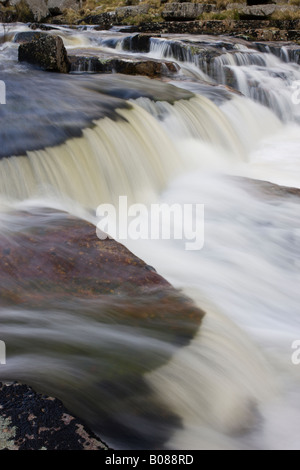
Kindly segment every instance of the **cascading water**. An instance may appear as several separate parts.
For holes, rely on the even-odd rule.
[[[184,54],[179,55],[181,38],[154,39],[147,57],[170,58],[181,65],[181,72],[168,83],[138,78],[86,76],[51,76],[16,63],[16,45],[10,41],[20,26],[8,28],[1,68],[3,79],[11,84],[9,95],[15,106],[0,107],[2,149],[0,167],[1,233],[8,237],[16,232],[26,232],[30,225],[55,224],[57,215],[44,214],[42,208],[60,209],[96,223],[95,210],[100,203],[115,202],[120,195],[128,195],[132,202],[205,203],[205,247],[199,252],[184,251],[184,241],[126,241],[126,245],[177,287],[183,290],[207,313],[194,341],[180,349],[159,336],[155,337],[143,324],[122,326],[106,322],[107,306],[98,301],[62,304],[52,299],[42,310],[3,307],[0,316],[1,332],[13,346],[13,352],[1,374],[5,380],[21,380],[60,398],[105,437],[105,427],[117,422],[107,434],[110,444],[123,448],[137,446],[175,448],[300,448],[299,368],[291,363],[291,343],[300,336],[299,309],[299,195],[249,178],[300,188],[300,144],[297,107],[291,101],[290,85],[300,77],[300,67],[267,53],[250,50],[242,42],[208,38],[184,38]],[[121,53],[123,36],[119,33],[60,29],[68,49],[104,48]],[[135,379],[120,390],[112,372],[127,369]],[[108,374],[107,389],[97,386],[94,369],[100,364],[100,374]],[[139,443],[117,427],[126,420],[134,435],[144,434]],[[169,431],[161,427],[160,409],[168,409]],[[206,62],[194,59],[196,48],[204,47]],[[165,364],[153,371],[152,359],[166,358]],[[232,83],[245,97],[227,88],[229,75]],[[21,105],[20,82],[28,92]],[[22,217],[22,211],[33,211],[34,219]],[[144,413],[142,422],[134,413],[139,406]],[[15,110],[22,108],[23,115],[18,117]],[[34,134],[38,125],[45,131]],[[119,308],[119,300],[110,309]],[[214,50],[210,61],[208,49]],[[20,81],[13,87],[16,75]]]
[[[286,55],[284,45],[279,51],[279,58],[263,47],[263,52],[235,43],[224,43],[214,40],[198,46],[197,41],[178,41],[174,44],[171,40],[157,39],[152,39],[150,54],[157,58],[164,57],[177,60],[182,64],[184,69],[190,67],[193,71],[195,67],[206,75],[206,79],[233,87],[248,97],[271,108],[280,118],[286,121],[299,119],[299,112],[291,101],[292,87],[294,82],[300,80],[299,68],[296,64],[289,62]],[[296,51],[291,58],[297,60]]]

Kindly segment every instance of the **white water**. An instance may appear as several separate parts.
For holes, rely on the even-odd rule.
[[[99,121],[94,129],[85,130],[82,138],[71,139],[62,145],[0,162],[2,201],[38,198],[40,205],[51,204],[53,198],[69,211],[82,215],[85,207],[93,208],[102,202],[114,201],[119,195],[128,194],[132,200],[141,202],[157,200],[170,203],[205,203],[205,248],[197,253],[184,251],[184,241],[127,241],[126,245],[136,254],[153,266],[174,285],[185,290],[207,313],[200,331],[190,346],[176,352],[171,362],[147,377],[148,383],[183,419],[184,427],[173,435],[166,447],[175,448],[300,448],[300,407],[297,395],[300,383],[300,368],[291,363],[291,343],[300,337],[299,301],[300,257],[299,198],[279,199],[230,176],[245,176],[300,188],[300,133],[296,120],[299,110],[291,105],[285,77],[272,77],[268,67],[272,62],[294,80],[300,76],[299,66],[283,63],[271,56],[264,55],[267,65],[247,63],[247,59],[231,66],[242,73],[239,88],[246,76],[257,80],[261,87],[268,76],[267,86],[276,100],[267,103],[272,110],[278,111],[277,116],[269,109],[251,100],[250,88],[244,89],[248,98],[237,96],[217,106],[206,97],[200,96],[172,105],[143,98],[134,101],[134,110],[118,111],[129,121],[122,123],[106,119]],[[188,88],[197,84],[182,80],[177,85]],[[229,59],[226,55],[217,66],[226,65]],[[14,374],[25,364],[14,365]]]

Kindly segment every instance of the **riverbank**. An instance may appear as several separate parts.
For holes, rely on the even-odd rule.
[[[137,2],[133,0],[108,2],[104,0],[100,1],[54,0],[47,5],[40,2],[39,8],[30,0],[21,0],[17,3],[8,1],[0,3],[0,22],[5,23],[17,22],[36,23],[35,27],[39,28],[41,24],[64,25],[94,25],[101,30],[108,30],[115,26],[121,31],[167,34],[196,34],[227,35],[248,40],[281,41],[300,42],[300,8],[296,0],[291,3],[284,2],[276,4],[259,5],[249,6],[241,0],[231,3],[224,1],[205,3],[201,1],[189,2],[171,2],[161,1]]]

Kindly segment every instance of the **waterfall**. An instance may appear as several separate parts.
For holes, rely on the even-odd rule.
[[[13,240],[16,235],[31,234],[37,250],[44,247],[43,229],[59,229],[71,214],[97,224],[95,208],[102,203],[116,203],[120,195],[127,195],[130,202],[175,204],[200,203],[205,205],[205,246],[200,252],[185,252],[183,240],[125,240],[125,245],[191,298],[207,314],[190,343],[180,348],[164,336],[170,329],[153,319],[154,332],[144,321],[143,316],[133,320],[126,309],[127,298],[120,293],[91,299],[70,297],[66,299],[38,295],[35,305],[18,303],[8,305],[3,298],[0,316],[1,334],[7,343],[7,364],[0,369],[1,380],[20,380],[60,399],[115,448],[164,448],[247,449],[300,448],[299,369],[291,361],[291,343],[300,336],[299,309],[299,192],[283,186],[300,187],[300,158],[299,109],[291,101],[292,84],[300,78],[299,64],[291,63],[284,49],[279,53],[229,38],[174,37],[152,38],[150,52],[141,54],[146,58],[168,58],[180,64],[181,72],[171,79],[153,80],[137,77],[78,75],[63,77],[38,71],[16,61],[16,44],[12,42],[15,32],[26,27],[15,25],[9,28],[5,49],[1,50],[3,78],[10,83],[7,108],[0,108],[2,146],[0,164],[0,230],[3,240]],[[88,27],[85,31],[58,28],[69,50],[124,53],[122,43],[130,36],[114,32],[100,32]],[[133,294],[133,300],[140,312],[152,299]],[[79,254],[59,247],[66,260]],[[27,249],[26,238],[17,237],[20,250]],[[8,279],[3,279],[2,289],[7,289]]]
[[[196,41],[190,42],[165,40],[156,38],[151,40],[151,50],[150,54],[154,57],[163,57],[175,60],[184,65],[184,68],[201,69],[202,78],[233,87],[248,97],[269,107],[284,121],[293,121],[299,119],[299,112],[291,102],[292,84],[300,79],[299,66],[290,62],[287,58],[284,46],[276,54],[271,54],[269,49],[259,47],[264,52],[259,52],[251,47],[234,43],[224,44],[214,40],[198,45]],[[296,62],[299,49],[292,49],[291,56]]]

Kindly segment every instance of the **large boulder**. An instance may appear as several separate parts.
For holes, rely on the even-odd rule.
[[[267,19],[274,13],[276,9],[276,5],[255,5],[257,6],[253,6],[245,7],[239,11],[240,19],[243,20],[258,20],[256,19],[262,20]]]
[[[1,366],[2,382],[17,380],[32,387],[38,392],[60,399],[72,415],[81,418],[98,435],[107,442],[126,441],[143,448],[162,448],[163,442],[168,441],[175,425],[179,427],[181,423],[166,403],[161,401],[147,382],[147,377],[151,371],[167,363],[179,348],[189,344],[198,332],[204,314],[192,301],[176,290],[153,269],[116,241],[97,238],[95,226],[67,214],[41,208],[31,211],[6,214],[0,237],[0,275],[1,339],[7,346],[6,366]],[[29,418],[47,428],[43,412],[44,406],[35,407],[32,401],[26,409],[33,411]],[[22,411],[16,407],[17,415]],[[58,419],[58,430],[62,424]]]
[[[184,21],[195,20],[204,13],[208,13],[216,10],[216,6],[211,4],[205,4],[193,3],[189,2],[183,3],[175,2],[177,3],[169,3],[165,5],[165,8],[162,13],[163,18],[168,21]]]
[[[64,9],[70,8],[75,10],[79,9],[82,3],[82,0],[9,0],[9,6],[19,6],[19,8],[25,8],[26,5],[32,13],[35,21],[39,21],[52,15],[61,14]]]
[[[25,61],[34,65],[37,65],[45,70],[50,71],[64,73],[68,73],[70,69],[70,64],[67,55],[67,53],[62,40],[59,36],[53,36],[47,35],[46,37],[42,37],[36,40],[23,44],[19,46],[18,58],[20,62]]]
[[[136,17],[140,15],[144,15],[148,13],[150,8],[150,4],[143,4],[141,5],[129,6],[121,7],[117,8],[115,14],[116,12],[116,18],[118,22],[122,22],[122,21],[131,17]]]

